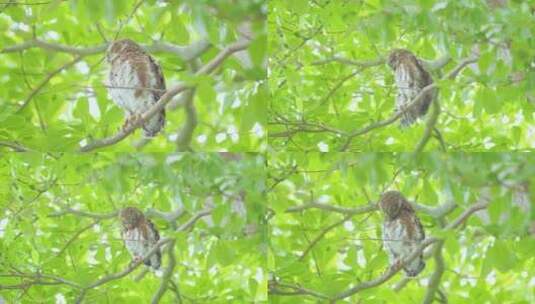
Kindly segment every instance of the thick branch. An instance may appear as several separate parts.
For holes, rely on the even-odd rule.
[[[151,302],[153,304],[159,303],[160,300],[168,288],[169,283],[172,278],[174,267],[175,269],[176,261],[174,251],[175,240],[173,239],[167,247],[168,261],[168,265],[162,277],[160,287],[154,295]]]
[[[99,220],[106,219],[114,218],[118,215],[118,211],[113,212],[104,214],[102,213],[96,213],[85,211],[73,209],[69,207],[66,206],[62,206],[62,210],[60,211],[55,212],[49,215],[49,217],[55,217],[62,216],[66,214],[71,214],[86,217],[88,217]]]
[[[183,208],[178,208],[170,212],[163,212],[156,209],[150,208],[144,214],[148,217],[157,217],[161,218],[170,223],[174,222],[179,219],[179,218],[185,214],[185,212]]]
[[[426,125],[422,137],[416,146],[415,150],[415,154],[422,152],[430,138],[437,122],[438,122],[438,118],[440,113],[440,105],[439,101],[436,97],[432,102],[432,108],[431,113],[429,113],[426,121]]]
[[[334,205],[322,203],[313,202],[311,203],[304,204],[297,206],[291,207],[286,210],[287,213],[300,212],[309,209],[317,209],[349,215],[354,215],[371,212],[375,211],[379,209],[377,204],[370,204],[359,207],[352,208],[342,207]],[[451,201],[432,208],[427,206],[423,204],[418,204],[414,202],[409,202],[418,212],[422,212],[427,214],[435,218],[441,217],[449,213],[455,209],[457,204]]]
[[[80,152],[87,152],[117,143],[125,138],[132,133],[138,128],[142,126],[145,122],[158,113],[170,102],[173,97],[187,89],[192,87],[185,84],[180,84],[172,88],[162,95],[158,102],[147,111],[141,115],[140,119],[137,120],[121,130],[117,134],[110,137],[95,141],[80,148]],[[227,47],[218,54],[218,55],[205,65],[199,69],[195,76],[204,75],[211,73],[224,62],[224,60],[235,52],[248,48],[249,42],[237,42]]]
[[[443,256],[442,255],[443,241],[439,241],[434,247],[435,270],[430,280],[425,297],[423,301],[424,304],[431,304],[433,301],[435,293],[438,289],[440,284],[440,281],[445,269]]]
[[[186,151],[190,149],[190,145],[193,134],[198,122],[196,108],[193,102],[193,98],[195,93],[195,89],[191,89],[183,94],[184,96],[184,107],[186,116],[186,120],[181,128],[177,134],[176,145],[176,150],[180,152]]]
[[[39,48],[50,51],[67,53],[80,56],[85,56],[98,54],[107,51],[108,43],[90,47],[77,47],[55,43],[50,43],[38,38],[21,43],[21,44],[5,47],[0,50],[0,53],[9,53],[18,52],[32,48]],[[200,40],[198,41],[186,46],[180,46],[161,41],[154,42],[150,45],[141,45],[143,49],[149,52],[165,52],[172,53],[184,60],[187,61],[194,59],[210,48],[211,44],[206,40]]]

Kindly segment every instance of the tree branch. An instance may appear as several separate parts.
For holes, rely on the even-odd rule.
[[[194,226],[197,221],[203,217],[208,215],[211,214],[212,210],[213,209],[207,209],[200,211],[194,215],[185,223],[175,230],[178,231],[185,231],[189,229]]]
[[[100,213],[96,213],[85,211],[73,209],[64,205],[63,205],[61,211],[58,211],[50,214],[49,217],[57,217],[62,216],[66,214],[72,214],[85,217],[89,217],[97,220],[110,219],[115,217],[118,215],[118,211],[113,212],[104,214]]]
[[[88,47],[77,47],[55,43],[50,43],[36,37],[35,39],[29,40],[17,45],[9,46],[0,49],[0,53],[9,53],[18,52],[33,48],[39,48],[50,51],[67,53],[80,56],[84,56],[93,55],[105,52],[108,47],[108,43],[101,44],[96,46]],[[149,45],[141,45],[144,50],[151,53],[166,52],[174,54],[184,60],[189,61],[199,56],[210,48],[212,44],[207,40],[203,39],[186,46],[180,46],[161,41],[156,41]]]
[[[23,289],[28,287],[32,285],[56,285],[63,284],[68,285],[75,288],[80,289],[81,287],[80,285],[74,282],[57,276],[39,273],[32,274],[24,273],[0,273],[0,277],[9,277],[30,278],[34,281],[29,281],[16,285],[0,285],[0,289]],[[43,281],[40,279],[47,279],[53,281]]]
[[[269,288],[269,294],[274,295],[288,296],[301,295],[307,295],[326,300],[330,298],[329,297],[321,293],[302,287],[298,285],[294,285],[280,282],[270,281]]]
[[[299,260],[303,260],[306,256],[312,249],[324,236],[326,234],[333,229],[340,225],[341,225],[351,218],[354,214],[348,214],[342,219],[322,229],[320,233],[313,239],[299,258]]]
[[[141,115],[140,119],[139,119],[121,130],[117,134],[110,137],[95,141],[81,147],[79,151],[82,152],[88,152],[96,149],[115,144],[119,142],[134,132],[138,128],[145,124],[143,123],[159,112],[170,102],[173,97],[187,89],[188,89],[193,87],[185,84],[179,84],[172,88],[162,95],[158,102],[147,111]],[[199,69],[195,76],[205,75],[212,72],[224,62],[224,60],[235,52],[245,49],[249,46],[249,42],[245,41],[241,41],[233,44],[224,49],[205,65]]]
[[[11,149],[15,151],[16,152],[24,152],[29,151],[29,149],[15,142],[1,141],[0,142],[0,146],[3,146]]]
[[[419,256],[424,249],[428,246],[439,240],[435,238],[427,238],[409,255],[404,258],[401,263],[397,264],[390,268],[381,276],[375,279],[369,281],[363,282],[351,288],[336,295],[331,298],[331,302],[333,303],[338,300],[346,298],[363,290],[378,286],[387,281],[403,268],[403,266],[410,262],[418,256]]]
[[[22,104],[17,111],[17,113],[21,111],[28,105],[31,100],[54,76],[58,74],[64,70],[69,68],[78,62],[83,58],[82,56],[78,56],[73,59],[73,60],[66,63],[50,73],[34,88],[23,102]]]
[[[427,143],[431,137],[433,129],[434,129],[437,122],[438,122],[438,118],[440,113],[440,105],[439,101],[437,97],[434,98],[436,99],[432,101],[432,108],[431,113],[429,113],[427,118],[425,127],[424,132],[421,139],[416,145],[414,153],[417,154],[423,151]]]
[[[317,209],[349,215],[354,215],[371,212],[378,210],[379,208],[377,204],[373,203],[359,207],[352,208],[342,207],[334,205],[322,203],[312,202],[310,203],[304,204],[286,209],[286,212],[289,213],[300,212],[309,209]],[[451,201],[432,208],[424,204],[420,204],[413,202],[408,202],[413,206],[416,211],[425,213],[435,218],[443,217],[444,215],[448,214],[454,210],[457,205],[452,201]]]
[[[85,295],[89,289],[92,289],[109,282],[115,280],[119,279],[126,276],[134,270],[146,260],[156,253],[160,247],[167,243],[172,242],[172,239],[164,238],[159,240],[151,250],[141,259],[132,263],[124,270],[104,277],[82,288],[82,290],[76,301],[77,304],[81,303],[85,296]]]
[[[443,256],[442,255],[442,250],[444,241],[439,241],[434,247],[435,270],[430,280],[427,290],[426,294],[423,301],[424,304],[431,304],[433,301],[435,292],[439,289],[440,281],[445,269]]]
[[[154,295],[151,302],[153,304],[159,303],[160,300],[168,288],[169,283],[172,278],[174,267],[175,269],[176,261],[174,250],[175,240],[172,240],[167,247],[168,261],[168,265],[162,277],[160,287]]]

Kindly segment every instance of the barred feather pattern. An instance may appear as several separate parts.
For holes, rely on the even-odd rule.
[[[390,264],[393,265],[412,253],[420,244],[425,238],[425,232],[419,220],[409,202],[398,191],[389,191],[384,193],[380,201],[380,206],[385,215],[382,233],[383,245],[389,257]],[[405,265],[403,269],[407,276],[412,277],[416,276],[426,267],[423,258],[422,254]]]
[[[420,62],[410,51],[402,49],[398,49],[391,52],[388,61],[389,66],[393,69],[394,73],[395,82],[398,90],[396,98],[396,112],[403,112],[400,121],[401,127],[407,127],[411,125],[427,113],[430,104],[434,98],[436,93],[436,89],[429,90],[421,96],[418,100],[414,100],[423,88],[433,83],[433,81],[429,73],[425,70]],[[410,106],[412,101],[414,106]]]
[[[107,54],[107,59],[110,65],[109,78],[109,85],[108,92],[114,102],[125,111],[125,116],[128,118],[134,115],[138,116],[148,111],[159,99],[163,94],[166,88],[163,74],[160,67],[152,57],[143,51],[141,47],[133,41],[128,39],[124,39],[116,41],[110,45]],[[165,125],[165,110],[162,110],[142,125],[144,137],[154,137]]]

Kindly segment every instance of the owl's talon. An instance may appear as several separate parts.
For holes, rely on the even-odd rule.
[[[128,116],[125,120],[123,124],[121,129],[123,130],[127,128],[129,125],[131,121],[131,116]]]

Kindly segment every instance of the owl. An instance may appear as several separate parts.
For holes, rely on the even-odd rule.
[[[151,108],[160,98],[166,90],[164,77],[159,66],[151,56],[144,52],[140,46],[130,39],[124,39],[113,42],[108,48],[106,57],[110,66],[109,77],[109,86],[108,91],[110,96],[117,105],[124,110],[126,118],[123,128],[134,122],[145,112]],[[153,116],[142,125],[144,137],[153,137],[164,127],[165,121],[165,110],[161,110],[160,112]]]
[[[425,115],[436,93],[435,89],[428,91],[420,98],[416,101],[413,107],[407,108],[410,103],[419,93],[423,88],[433,83],[432,77],[423,67],[419,60],[409,51],[404,49],[395,49],[390,54],[387,62],[394,72],[396,86],[398,90],[396,100],[396,112],[400,112],[407,109],[402,115],[400,121],[401,127],[406,127],[411,125],[419,118]]]
[[[156,244],[160,238],[158,231],[152,222],[146,218],[139,209],[132,207],[128,207],[121,210],[119,214],[122,224],[123,229],[121,235],[127,249],[133,257],[134,261],[140,261],[152,248]],[[161,252],[159,248],[156,253],[152,255],[149,259],[144,260],[144,264],[156,270],[160,267],[161,261]]]
[[[424,230],[412,207],[399,191],[387,191],[382,196],[379,203],[380,208],[384,214],[384,219],[382,235],[383,243],[390,259],[391,266],[397,265],[405,257],[411,254],[425,238]],[[416,276],[424,269],[425,265],[422,254],[404,266],[404,270],[407,276],[412,277]]]

